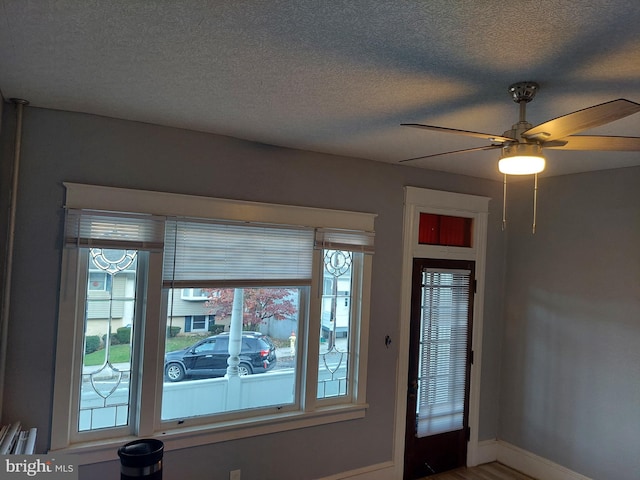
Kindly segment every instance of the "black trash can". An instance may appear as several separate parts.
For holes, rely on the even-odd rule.
[[[128,443],[119,448],[118,452],[121,462],[121,480],[162,480],[162,462],[164,446],[162,441],[154,439],[140,439]]]

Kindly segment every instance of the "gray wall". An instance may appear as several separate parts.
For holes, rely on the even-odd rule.
[[[507,264],[505,323],[502,362],[499,438],[596,480],[638,480],[640,470],[640,168],[628,168],[545,179],[541,179],[538,226],[535,236],[530,235],[532,208],[532,183],[519,183],[510,194],[510,216]]]
[[[402,256],[403,185],[407,185],[496,197],[490,211],[484,353],[482,377],[480,439],[494,439],[498,430],[499,369],[502,320],[505,237],[500,229],[501,183],[407,167],[266,146],[218,136],[99,117],[29,107],[25,112],[23,150],[18,201],[18,214],[7,372],[2,422],[19,419],[26,425],[39,427],[38,450],[43,451],[48,445],[54,361],[61,249],[63,181],[94,184],[376,213],[376,252],[373,263],[368,396],[370,407],[364,419],[165,453],[166,478],[210,479],[227,477],[230,469],[242,468],[242,479],[304,480],[391,460],[394,421],[397,350],[398,341],[384,349],[384,336],[397,337]],[[118,477],[119,465],[115,462],[81,467],[80,477],[96,480]],[[2,151],[8,150],[13,108],[6,108]]]

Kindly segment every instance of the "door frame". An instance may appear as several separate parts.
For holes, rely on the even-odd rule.
[[[483,313],[484,309],[484,286],[486,255],[488,208],[490,198],[407,186],[405,190],[405,203],[403,233],[403,269],[401,287],[401,293],[398,366],[397,372],[394,453],[395,478],[403,478],[405,446],[406,416],[406,399],[409,358],[409,333],[411,317],[411,299],[413,262],[414,258],[450,259],[471,260],[475,262],[476,289],[473,311],[473,320],[471,342],[475,360],[471,366],[469,400],[469,421],[470,435],[467,451],[467,467],[479,464],[478,445],[479,411],[482,350]],[[430,213],[473,218],[473,235],[471,247],[459,247],[420,245],[418,241],[419,213]]]

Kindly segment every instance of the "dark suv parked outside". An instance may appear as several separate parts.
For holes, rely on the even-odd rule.
[[[187,376],[211,377],[222,376],[226,374],[227,366],[229,339],[229,333],[222,333],[202,340],[191,346],[180,350],[165,353],[165,374],[168,379],[173,382],[181,381]],[[258,332],[243,332],[239,369],[239,375],[249,375],[255,373],[263,373],[273,368],[276,363],[276,349],[271,339],[267,336]]]

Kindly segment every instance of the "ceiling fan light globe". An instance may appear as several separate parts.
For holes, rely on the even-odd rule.
[[[498,163],[498,168],[501,173],[511,175],[528,175],[542,172],[545,168],[546,163],[544,157],[540,156],[529,156],[522,155],[518,156],[514,156],[501,158]]]
[[[526,175],[540,173],[545,169],[545,159],[543,155],[541,146],[537,144],[527,143],[517,143],[503,147],[501,157],[498,163],[498,168],[501,173],[512,175]]]

